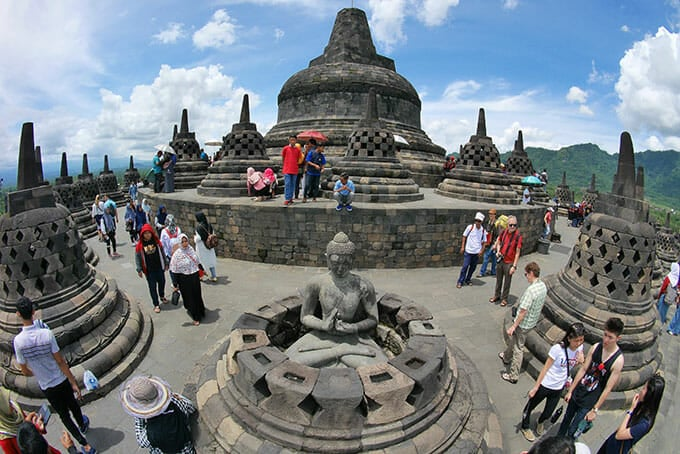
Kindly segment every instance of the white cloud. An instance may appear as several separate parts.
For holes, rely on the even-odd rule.
[[[456,81],[448,85],[444,91],[443,96],[445,99],[456,100],[460,98],[477,92],[481,88],[481,84],[473,80],[468,80],[464,81]]]
[[[626,33],[630,32],[630,29],[628,25],[625,24],[621,26],[620,29],[622,32]]]
[[[503,0],[503,8],[505,9],[512,10],[517,8],[519,4],[519,0]]]
[[[405,10],[406,4],[406,0],[369,0],[369,9],[372,13],[370,19],[371,29],[374,39],[382,45],[385,51],[389,53],[395,45],[406,42],[406,36],[403,31],[403,25],[406,14]]]
[[[204,66],[188,69],[163,65],[154,81],[148,85],[136,85],[127,100],[121,95],[105,89],[101,90],[101,110],[96,119],[91,121],[82,121],[75,133],[67,137],[65,142],[58,152],[65,151],[76,156],[92,150],[99,152],[106,150],[110,156],[119,158],[134,155],[144,157],[155,144],[168,142],[171,138],[173,126],[180,123],[182,109],[188,108],[190,130],[195,131],[197,140],[202,144],[205,140],[220,138],[231,130],[231,125],[239,120],[242,98],[246,90],[235,86],[232,78],[222,73],[219,65]],[[251,109],[259,103],[259,97],[250,93]]]
[[[205,25],[194,33],[193,38],[194,45],[201,50],[209,47],[218,48],[228,46],[232,44],[236,41],[236,32],[237,26],[235,22],[224,9],[218,9],[213,15],[210,21]]]
[[[162,30],[157,34],[152,36],[155,40],[163,44],[171,44],[176,42],[185,36],[182,23],[169,23],[166,29]]]
[[[276,41],[278,41],[282,39],[285,35],[285,31],[279,28],[276,28],[274,31],[274,36]]]
[[[592,83],[590,84],[601,82],[599,83],[609,84],[615,80],[616,75],[611,73],[606,72],[602,72],[597,69],[596,64],[593,59],[591,62],[591,71],[588,77],[588,83]]]
[[[429,27],[441,25],[446,19],[448,15],[448,10],[452,7],[458,6],[460,0],[423,0],[421,7],[416,7],[416,11],[418,11],[417,16],[419,20]]]
[[[582,104],[587,102],[588,93],[576,86],[571,86],[566,96],[566,100],[571,103],[578,103]]]
[[[620,76],[615,86],[620,101],[616,109],[618,116],[625,128],[635,131],[655,131],[663,135],[680,136],[680,35],[668,31],[664,27],[660,27],[654,36],[649,35],[637,42],[628,50],[620,61]]]
[[[581,104],[579,107],[579,113],[580,113],[587,116],[594,116],[594,112],[591,109],[591,108],[584,104]]]

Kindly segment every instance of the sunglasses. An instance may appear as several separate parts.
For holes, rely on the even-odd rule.
[[[515,227],[518,225],[516,224],[508,224],[508,227]]]

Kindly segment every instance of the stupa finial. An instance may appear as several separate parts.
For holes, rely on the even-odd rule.
[[[485,112],[483,108],[480,108],[478,118],[477,131],[476,135],[479,137],[486,137],[487,135],[485,116]]]
[[[66,152],[62,152],[61,160],[60,173],[60,177],[63,178],[68,177],[68,170],[67,157]]]
[[[87,175],[91,172],[89,172],[89,167],[87,153],[84,153],[83,155],[82,166],[82,175]]]
[[[249,99],[249,94],[244,94],[243,97],[241,110],[240,117],[240,123],[250,123]]]
[[[17,182],[17,190],[21,190],[33,188],[39,186],[38,176],[35,170],[36,168],[35,152],[33,122],[28,122],[23,124],[20,142]]]
[[[104,158],[104,164],[103,173],[108,173],[110,172],[109,165],[108,155],[105,155]]]
[[[621,132],[619,155],[617,170],[612,187],[612,193],[621,196],[635,198],[636,187],[635,174],[634,152],[633,148],[632,139],[628,131]]]
[[[189,132],[188,119],[188,111],[186,108],[182,110],[182,115],[181,119],[180,132],[182,134],[186,134]]]
[[[127,170],[133,170],[134,168],[134,162],[133,157],[134,156],[130,155],[129,162],[129,169]]]
[[[42,163],[41,151],[41,147],[36,145],[35,150],[35,157],[36,167],[35,167],[37,175],[38,181],[41,185],[44,181],[44,177]]]

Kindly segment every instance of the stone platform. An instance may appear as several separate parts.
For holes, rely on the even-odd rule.
[[[405,268],[442,267],[462,264],[462,257],[459,253],[462,232],[472,221],[476,211],[486,212],[491,208],[497,209],[499,214],[514,215],[518,218],[520,230],[524,237],[523,254],[534,251],[543,228],[542,221],[544,207],[524,205],[503,206],[495,204],[454,199],[435,194],[432,189],[420,188],[424,196],[424,200],[402,203],[355,203],[353,212],[336,212],[336,202],[327,199],[284,207],[281,196],[269,201],[256,203],[246,197],[217,198],[198,195],[195,190],[183,190],[170,194],[155,193],[142,188],[143,197],[149,199],[153,206],[165,205],[183,229],[191,232],[195,225],[194,213],[201,210],[206,214],[220,240],[217,250],[217,256],[264,263],[309,266],[324,266],[323,253],[329,232],[350,231],[354,242],[363,253],[356,257],[356,266],[363,268]]]

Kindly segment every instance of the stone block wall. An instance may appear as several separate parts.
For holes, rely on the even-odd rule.
[[[428,208],[416,203],[401,204],[397,207],[381,205],[357,204],[353,212],[336,212],[334,203],[323,201],[306,204],[296,204],[289,208],[279,205],[278,201],[255,204],[248,198],[181,200],[162,194],[147,194],[154,208],[163,203],[174,216],[182,230],[193,234],[196,225],[194,213],[200,210],[206,214],[220,240],[217,250],[217,256],[249,261],[302,266],[326,267],[325,249],[328,242],[338,231],[345,231],[357,247],[355,268],[412,268],[457,266],[462,264],[462,257],[459,253],[462,233],[477,211],[487,212],[488,208],[467,209],[463,208]],[[515,214],[524,237],[524,254],[535,251],[542,228],[543,207],[522,206],[504,208],[496,205],[499,214]]]

